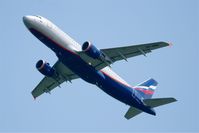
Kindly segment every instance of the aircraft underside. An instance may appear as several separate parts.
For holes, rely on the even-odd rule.
[[[40,16],[24,16],[23,19],[24,23],[31,33],[35,36],[48,47],[53,51],[54,51],[58,58],[58,60],[52,68],[49,63],[42,60],[40,60],[36,63],[36,67],[40,73],[46,76],[43,79],[32,92],[33,97],[35,98],[39,96],[45,92],[49,92],[58,86],[65,81],[70,81],[74,79],[80,78],[89,83],[93,84],[97,86],[106,93],[123,103],[131,106],[125,116],[128,119],[132,118],[143,111],[144,112],[154,115],[156,114],[153,108],[159,106],[177,101],[173,98],[167,98],[151,99],[157,85],[157,83],[153,78],[149,79],[138,85],[133,87],[130,85],[108,67],[114,62],[121,60],[126,60],[128,58],[140,55],[145,55],[155,49],[156,49],[170,45],[165,42],[157,42],[145,44],[103,49],[100,50],[91,43],[92,42],[87,41],[81,46],[71,38],[52,23],[48,20]]]
[[[60,44],[57,44],[47,37],[45,36],[41,33],[34,29],[30,29],[31,32],[41,41],[47,46],[53,50],[56,54],[61,62],[64,64],[85,81],[95,85],[102,89],[102,90],[116,99],[122,102],[131,106],[137,105],[137,101],[134,100],[132,88],[129,87],[115,81],[114,81],[113,77],[110,76],[103,73],[103,72],[96,70],[90,65],[83,61],[79,56],[72,53],[63,49],[58,46]]]

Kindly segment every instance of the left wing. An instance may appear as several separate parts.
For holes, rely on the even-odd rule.
[[[45,92],[48,93],[55,88],[61,84],[65,81],[70,81],[74,79],[79,78],[77,75],[72,72],[72,71],[59,61],[57,61],[54,65],[53,67],[56,71],[58,74],[59,75],[55,77],[57,78],[53,78],[45,76],[35,88],[32,92],[33,97],[35,98],[41,95]]]
[[[135,56],[142,55],[146,56],[146,54],[151,52],[153,50],[167,46],[169,46],[169,43],[163,42],[153,42],[155,43],[142,44],[129,46],[121,47],[111,48],[105,49],[101,49],[101,52],[108,58],[109,62],[103,61],[99,59],[94,59],[90,57],[83,52],[82,51],[78,54],[80,55],[82,59],[89,63],[98,70],[99,70],[107,66],[108,66],[113,63],[120,60],[127,60],[127,58],[133,57]]]

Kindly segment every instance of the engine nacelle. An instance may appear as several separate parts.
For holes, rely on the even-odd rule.
[[[89,56],[95,59],[98,58],[100,58],[103,54],[101,51],[97,49],[94,45],[87,41],[85,42],[84,42],[82,46],[82,50]]]
[[[53,77],[54,74],[55,76],[56,71],[55,73],[55,69],[50,66],[50,64],[42,60],[39,60],[36,64],[36,68],[37,68],[39,72],[48,77]]]

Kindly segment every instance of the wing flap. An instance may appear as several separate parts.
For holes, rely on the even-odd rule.
[[[115,62],[116,61],[125,59],[121,56],[122,54],[124,57],[128,58],[140,55],[144,55],[151,52],[153,50],[163,47],[168,46],[169,44],[165,42],[155,42],[153,43],[143,44],[128,46],[124,47],[120,47],[107,49],[102,49],[102,53],[103,52],[110,58]]]
[[[55,79],[48,77],[44,77],[40,82],[31,93],[32,93],[33,97],[35,98],[43,94],[43,93],[47,93],[49,92],[60,84],[64,82],[62,79],[62,81],[58,80],[60,81],[55,81]]]

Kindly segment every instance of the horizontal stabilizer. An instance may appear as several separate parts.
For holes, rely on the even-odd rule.
[[[151,107],[151,109],[155,107],[161,106],[167,104],[177,101],[175,98],[156,98],[152,99],[144,99],[144,103],[147,104],[145,105]],[[132,107],[131,106],[125,115],[125,118],[128,119],[129,119],[136,116],[137,115],[143,112],[143,111],[140,110],[136,108]]]
[[[175,98],[156,98],[152,99],[144,99],[144,103],[148,106],[152,107],[152,108],[160,106],[171,103],[177,101]]]
[[[136,108],[132,107],[131,106],[127,112],[124,117],[127,119],[129,119],[136,116],[137,115],[141,113],[142,113],[142,111]]]

